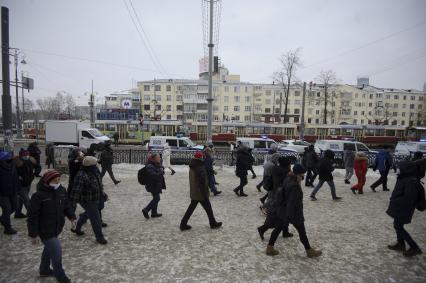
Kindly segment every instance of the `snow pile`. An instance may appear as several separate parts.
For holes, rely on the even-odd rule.
[[[189,204],[188,166],[173,166],[178,173],[172,176],[166,168],[167,189],[161,196],[159,211],[164,214],[162,218],[145,220],[140,209],[149,202],[152,197],[137,183],[136,172],[143,165],[127,164],[114,165],[115,176],[123,182],[115,187],[107,174],[104,179],[105,188],[110,197],[103,214],[104,219],[109,225],[104,231],[109,243],[105,246],[96,245],[89,223],[84,226],[85,236],[78,237],[69,231],[70,227],[68,221],[61,236],[64,268],[74,282],[284,282],[293,281],[324,282],[423,282],[426,277],[426,261],[424,255],[411,259],[403,258],[401,254],[387,249],[386,245],[395,242],[392,220],[385,213],[391,192],[372,192],[368,187],[378,177],[378,173],[370,171],[364,195],[353,195],[343,181],[344,170],[334,171],[338,196],[344,197],[342,202],[332,202],[329,188],[325,185],[317,195],[318,202],[309,201],[310,188],[304,188],[304,202],[307,233],[312,246],[323,250],[323,256],[316,259],[307,259],[293,227],[289,229],[296,234],[294,238],[277,240],[276,248],[281,252],[276,258],[267,257],[264,253],[267,242],[259,239],[256,229],[265,219],[259,212],[259,199],[266,192],[258,193],[255,186],[261,179],[250,179],[246,191],[250,197],[240,199],[231,191],[240,182],[234,175],[234,168],[228,166],[218,167],[217,181],[223,194],[217,197],[210,197],[217,221],[223,221],[224,227],[216,231],[209,228],[207,217],[199,205],[189,223],[194,229],[180,233],[179,226],[180,220]],[[28,238],[24,219],[11,219],[18,232],[15,236],[0,235],[0,282],[39,282],[38,269],[42,246],[32,247]],[[425,252],[426,250],[426,213],[415,212],[412,224],[408,225],[407,229]],[[388,187],[393,188],[395,178],[392,172]],[[261,176],[263,170],[262,166],[257,166],[253,169]],[[53,278],[41,282],[54,282]],[[62,183],[68,183],[65,176]]]

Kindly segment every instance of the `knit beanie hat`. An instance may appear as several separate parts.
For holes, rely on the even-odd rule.
[[[97,165],[98,161],[96,157],[90,156],[86,156],[83,158],[82,165],[86,167],[89,166]]]
[[[305,167],[301,164],[297,164],[299,163],[295,164],[293,167],[293,170],[292,170],[295,175],[302,174],[306,173],[306,171]]]
[[[59,172],[53,169],[49,169],[43,174],[42,179],[42,181],[46,184],[48,184],[54,179],[61,176]]]
[[[199,159],[203,159],[204,155],[203,152],[199,151],[198,151],[194,154],[194,158]]]

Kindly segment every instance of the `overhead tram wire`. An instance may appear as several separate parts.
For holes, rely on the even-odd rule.
[[[88,58],[80,57],[73,56],[55,53],[42,51],[23,48],[19,49],[29,53],[35,53],[50,56],[60,57],[68,59],[95,63],[99,64],[106,65],[123,68],[130,69],[138,70],[146,72],[150,72],[161,73],[157,70],[148,68],[142,68],[137,66],[133,66],[121,64],[100,60]]]
[[[129,0],[129,2],[135,16],[137,22],[142,32],[145,37],[146,41],[146,45],[148,48],[149,49],[148,52],[151,52],[154,58],[162,71],[166,74],[167,74],[167,72],[165,68],[164,68],[155,52],[154,48],[153,48],[149,38],[144,29],[140,19],[136,11],[132,2],[132,0]]]
[[[155,60],[148,47],[146,42],[145,41],[143,36],[141,33],[135,20],[134,17],[131,12],[127,3],[126,0],[123,0],[123,2],[127,10],[133,24],[137,31],[138,35],[147,51],[150,58],[155,67],[158,71],[160,73],[164,76],[166,76],[165,72],[162,71],[161,68]]]
[[[341,56],[349,54],[353,52],[357,51],[375,44],[381,41],[386,40],[395,36],[402,33],[418,27],[425,24],[426,20],[417,23],[413,25],[385,36],[372,41],[359,46],[348,50],[344,51],[343,52],[318,61],[312,64],[305,67],[301,67],[301,69],[305,69],[310,68],[319,64],[333,60]]]

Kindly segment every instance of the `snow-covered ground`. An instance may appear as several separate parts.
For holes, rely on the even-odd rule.
[[[265,255],[266,241],[262,242],[255,229],[265,221],[258,208],[260,198],[265,193],[258,193],[254,186],[261,179],[250,180],[246,190],[250,197],[238,198],[231,190],[238,185],[238,179],[234,176],[232,167],[218,168],[217,179],[222,195],[210,198],[218,221],[223,221],[223,228],[216,230],[209,229],[207,217],[201,207],[197,208],[189,223],[194,229],[180,233],[179,223],[189,203],[188,170],[187,166],[174,166],[177,172],[175,176],[166,175],[167,189],[162,195],[159,210],[164,216],[157,219],[144,220],[140,210],[152,197],[137,183],[136,174],[141,165],[127,164],[114,165],[114,173],[123,182],[115,187],[107,175],[104,179],[106,190],[111,198],[103,212],[104,220],[110,225],[103,231],[109,241],[107,246],[96,245],[89,223],[84,228],[86,235],[80,238],[70,232],[70,225],[68,221],[61,236],[64,268],[74,282],[260,282],[304,281],[309,282],[426,282],[426,255],[405,259],[401,254],[387,249],[386,245],[396,241],[391,218],[385,214],[391,192],[380,192],[374,193],[367,187],[364,195],[353,195],[343,181],[344,170],[336,170],[335,175],[338,195],[344,197],[342,202],[332,202],[329,189],[326,184],[317,195],[318,202],[309,201],[310,188],[305,189],[305,214],[308,237],[313,247],[322,249],[324,256],[314,259],[307,259],[294,229],[290,228],[296,237],[289,239],[278,239],[276,246],[281,254],[272,258]],[[35,247],[30,244],[24,220],[12,219],[14,226],[19,232],[16,236],[0,235],[0,282],[54,282],[54,279],[38,279],[38,267],[42,246]],[[426,214],[416,211],[412,223],[406,228],[426,253]],[[367,185],[368,187],[379,175],[369,171]],[[395,184],[395,176],[391,172],[390,187]],[[254,168],[261,175],[261,166]],[[65,175],[62,183],[67,184]]]

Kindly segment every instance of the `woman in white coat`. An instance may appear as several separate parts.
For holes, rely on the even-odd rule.
[[[171,159],[171,151],[170,147],[167,142],[164,146],[162,154],[162,160],[164,169],[165,168],[167,168],[171,170],[171,175],[173,175],[176,173],[174,169],[171,166],[170,157]]]

